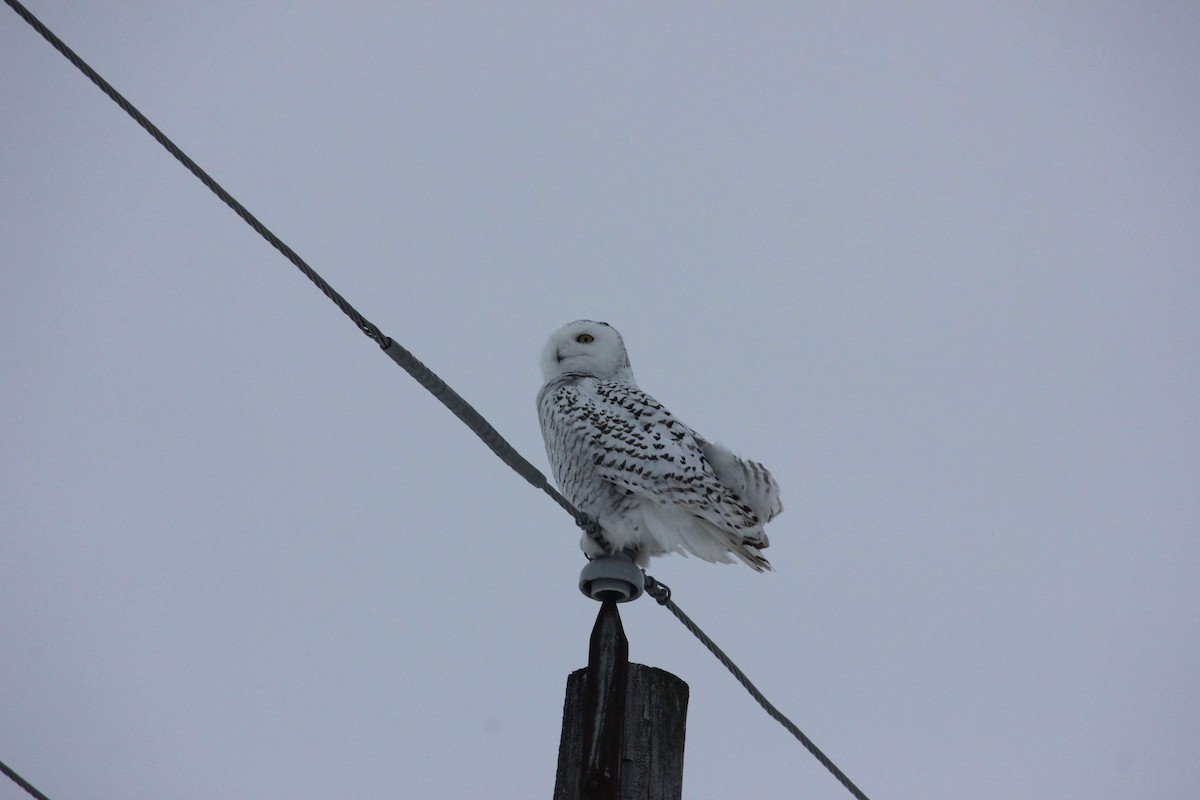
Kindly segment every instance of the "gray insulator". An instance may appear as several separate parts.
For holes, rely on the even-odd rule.
[[[610,556],[589,561],[580,574],[579,587],[583,594],[598,601],[613,600],[620,603],[637,599],[643,592],[645,578],[641,570],[631,561],[625,558]]]

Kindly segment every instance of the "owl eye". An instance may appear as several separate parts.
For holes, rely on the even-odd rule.
[[[594,341],[594,337],[590,334],[586,333],[582,333],[575,338],[577,342],[585,344],[590,343]]]

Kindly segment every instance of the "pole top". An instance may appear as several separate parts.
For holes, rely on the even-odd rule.
[[[620,603],[637,599],[643,592],[645,577],[641,570],[630,560],[616,556],[608,556],[591,560],[582,570],[579,581],[579,588],[583,594],[598,601],[612,601]]]

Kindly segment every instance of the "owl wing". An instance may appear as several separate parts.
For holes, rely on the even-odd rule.
[[[556,396],[560,412],[571,418],[572,426],[587,439],[586,450],[592,458],[597,476],[621,490],[659,503],[682,507],[693,515],[731,533],[745,534],[765,523],[735,492],[734,488],[723,483],[705,454],[707,443],[654,399],[635,385],[619,382],[588,380],[565,387]]]
[[[697,436],[701,450],[711,465],[717,478],[747,504],[764,524],[782,513],[783,508],[780,496],[780,488],[764,465],[758,462],[740,458],[718,443],[705,441]]]

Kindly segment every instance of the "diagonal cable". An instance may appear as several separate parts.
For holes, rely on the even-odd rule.
[[[122,95],[17,0],[4,0],[8,5],[117,104],[220,199],[295,266],[350,318],[363,333],[380,345],[386,354],[451,411],[504,462],[536,488],[541,489],[574,518],[577,525],[590,533],[599,533],[597,524],[572,504],[475,409],[438,376],[404,347],[387,336],[352,306],[293,250],[252,214]],[[671,600],[669,588],[646,574],[646,591],[680,620],[734,676],[769,715],[791,733],[859,800],[868,799],[806,735],[771,704],[728,656]],[[48,799],[0,762],[0,770],[40,800]]]
[[[835,777],[859,800],[868,800],[867,796],[786,716],[774,706],[721,648],[709,637],[672,601],[670,588],[646,573],[645,578],[645,591],[659,603],[668,609],[726,668],[769,715],[778,722],[790,733]]]
[[[4,763],[0,761],[0,772],[2,772],[30,795],[38,800],[49,800],[49,798]]]
[[[542,473],[522,456],[467,402],[409,351],[386,335],[352,306],[302,258],[216,181],[119,92],[17,0],[5,0],[7,4],[119,106],[222,201],[294,265],[366,335],[379,344],[386,354],[451,411],[505,463],[535,487],[545,492],[559,505],[571,514],[578,525],[586,530],[594,530],[594,523],[571,504],[550,484]]]

